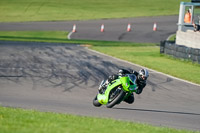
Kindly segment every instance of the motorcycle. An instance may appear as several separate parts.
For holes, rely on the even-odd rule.
[[[111,108],[117,104],[119,104],[124,100],[128,98],[133,92],[136,92],[137,88],[136,80],[136,76],[133,74],[127,74],[124,76],[118,76],[118,78],[114,80],[107,84],[106,85],[103,90],[99,90],[98,94],[95,97],[93,101],[93,105],[97,107],[99,107],[103,105],[106,105],[107,108]],[[105,85],[106,80],[103,80],[100,85],[99,88],[100,88],[104,85]]]

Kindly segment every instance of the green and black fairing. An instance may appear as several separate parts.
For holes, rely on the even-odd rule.
[[[115,90],[115,93],[117,93],[121,91],[125,92],[124,93],[123,98],[118,101],[119,104],[122,100],[124,100],[125,99],[134,92],[136,91],[137,87],[136,83],[135,85],[136,77],[134,74],[127,74],[127,75],[122,77],[120,76],[115,80],[108,84],[106,89],[104,93],[102,94],[99,93],[97,96],[97,99],[100,104],[104,104],[105,105],[113,101],[110,101],[111,96],[111,92],[112,94]]]

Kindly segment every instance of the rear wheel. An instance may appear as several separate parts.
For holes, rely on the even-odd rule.
[[[121,89],[123,88],[117,87],[118,88],[114,89],[110,92],[108,104],[106,106],[109,108],[111,108],[117,104],[119,104],[123,99],[126,93]]]
[[[97,95],[93,100],[93,105],[96,107],[100,107],[102,104],[99,103],[97,97]]]

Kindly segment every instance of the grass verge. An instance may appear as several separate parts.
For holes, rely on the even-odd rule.
[[[107,41],[102,41],[84,40],[68,40],[67,38],[68,32],[64,31],[0,31],[0,40],[23,41],[28,41],[45,42],[51,42],[68,43],[81,44],[95,46],[156,46],[156,44],[150,43],[137,43],[125,42]]]
[[[170,36],[169,41],[175,41],[176,39],[176,34],[174,34]]]
[[[3,133],[33,133],[31,132],[38,133],[75,133],[73,132],[80,133],[117,133],[115,132],[124,133],[162,133],[194,133],[193,131],[185,130],[179,130],[170,128],[160,127],[155,127],[145,124],[135,123],[131,122],[127,122],[116,120],[105,118],[95,118],[83,116],[78,116],[66,114],[53,113],[47,112],[41,112],[32,110],[28,110],[13,108],[0,107],[0,132]]]
[[[148,68],[162,72],[176,77],[190,81],[195,83],[200,84],[200,65],[198,64],[193,63],[190,61],[176,59],[172,57],[165,55],[159,53],[161,48],[153,46],[149,46],[143,47],[145,46],[137,47],[129,47],[131,46],[123,47],[108,47],[96,46],[94,47],[90,47],[93,49],[100,52],[119,58],[123,60],[126,60],[130,62],[144,66]],[[111,49],[116,52],[110,52]]]
[[[95,19],[118,18],[126,18],[142,16],[150,16],[173,15],[178,14],[179,10],[179,5],[182,0],[169,0],[165,1],[161,0],[122,0],[68,0],[61,0],[57,1],[53,0],[26,0],[28,1],[22,0],[10,0],[12,1],[4,0],[0,0],[0,22],[11,22],[34,21],[46,21],[69,20],[82,20]],[[186,1],[190,0],[183,0]]]
[[[199,84],[200,84],[200,65],[196,63],[189,61],[177,59],[170,57],[171,56],[161,55],[159,52],[159,46],[158,48],[156,44],[150,44],[132,43],[124,42],[104,41],[100,41],[78,40],[70,40],[66,39],[67,33],[68,32],[60,31],[7,31],[1,31],[0,34],[0,40],[31,41],[50,42],[73,43],[83,44],[91,46],[90,48],[109,55],[138,64],[158,71],[177,77],[183,79]]]

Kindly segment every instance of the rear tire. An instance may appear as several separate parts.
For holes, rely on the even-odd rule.
[[[115,99],[111,101],[111,102],[106,105],[107,108],[111,108],[117,104],[119,104],[123,99],[126,94],[122,89],[121,89],[119,94],[115,97]]]
[[[96,107],[100,107],[102,104],[99,103],[97,99],[97,95],[93,100],[93,105]]]

